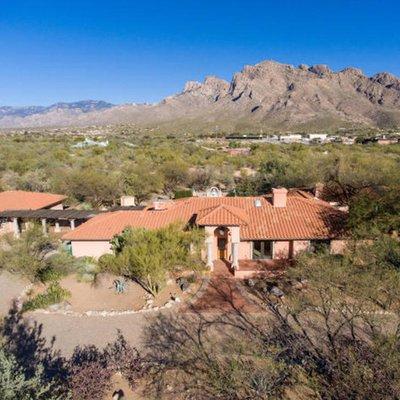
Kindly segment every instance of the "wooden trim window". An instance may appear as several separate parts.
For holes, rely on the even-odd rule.
[[[255,259],[272,259],[273,257],[273,241],[253,241],[252,252],[252,258]]]

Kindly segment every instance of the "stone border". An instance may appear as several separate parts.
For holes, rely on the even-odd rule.
[[[81,313],[73,311],[67,310],[52,310],[40,309],[29,312],[32,314],[40,314],[61,315],[77,317],[98,317],[96,316],[106,317],[126,315],[131,315],[155,311],[160,311],[166,309],[172,308],[172,306],[182,302],[178,296],[175,300],[170,300],[162,306],[157,307],[150,307],[146,308],[146,306],[139,310],[123,310],[119,311],[97,310],[91,310]]]
[[[24,288],[20,294],[15,299],[15,304],[18,311],[21,311],[23,306],[24,300],[23,300],[26,296],[28,291],[29,291],[33,288],[34,284],[32,283],[31,283],[24,287]]]
[[[81,317],[98,317],[96,316],[106,317],[126,315],[133,315],[142,313],[155,312],[165,310],[182,303],[181,299],[178,297],[169,300],[162,306],[152,306],[149,300],[153,300],[149,296],[146,300],[146,304],[139,310],[118,310],[120,311],[112,310],[89,310],[82,313],[69,310],[58,310],[38,309],[30,312],[30,314],[64,315],[66,316]],[[187,302],[191,304],[196,299],[201,295],[202,295],[208,285],[210,278],[204,277],[201,282],[200,287],[193,296],[190,297]],[[30,287],[19,296],[20,300],[33,285],[31,283]],[[22,301],[21,306],[22,308]]]

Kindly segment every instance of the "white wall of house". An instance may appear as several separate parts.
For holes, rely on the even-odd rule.
[[[112,253],[110,241],[71,241],[72,255],[76,257],[82,257],[87,256],[91,257],[98,258],[103,255]]]
[[[292,257],[294,257],[300,253],[301,252],[307,251],[309,250],[310,242],[309,240],[301,240],[297,241],[294,241],[293,244],[293,252]]]
[[[331,240],[330,249],[331,254],[343,254],[344,250],[345,250],[347,241],[345,240]]]
[[[0,224],[0,235],[5,234],[14,233],[14,225],[12,221],[5,221]]]
[[[274,241],[273,248],[273,258],[276,259],[282,259],[289,258],[290,248],[290,242],[288,241]]]

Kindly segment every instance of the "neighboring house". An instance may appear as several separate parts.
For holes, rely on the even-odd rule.
[[[328,245],[333,253],[341,252],[345,246],[344,229],[347,213],[339,210],[302,190],[273,189],[270,195],[255,197],[196,197],[171,201],[157,202],[152,206],[139,211],[123,211],[107,212],[96,216],[76,229],[65,234],[63,240],[71,243],[72,253],[75,257],[88,256],[98,257],[111,251],[110,241],[128,227],[141,227],[149,229],[156,229],[178,221],[182,222],[187,226],[199,226],[206,233],[204,258],[211,270],[214,262],[219,259],[225,260],[234,270],[237,277],[250,276],[258,271],[260,260],[289,259],[302,251],[307,251],[320,244]]]
[[[63,203],[67,196],[56,194],[35,192],[21,191],[15,190],[13,191],[8,191],[0,192],[0,214],[4,212],[24,210],[39,210],[43,209],[52,210],[63,210]],[[21,232],[21,219],[17,216],[0,216],[0,230],[0,234],[12,232],[17,235]]]
[[[311,133],[307,135],[307,138],[311,141],[316,140],[322,142],[326,141],[328,136],[328,134],[318,133]]]
[[[302,135],[300,134],[288,134],[286,135],[281,135],[279,139],[281,143],[297,143],[301,142],[302,138]]]

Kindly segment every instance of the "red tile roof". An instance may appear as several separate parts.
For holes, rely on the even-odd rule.
[[[245,210],[240,208],[225,204],[221,204],[214,207],[209,208],[201,210],[197,213],[196,224],[200,226],[221,226],[219,225],[234,226],[247,225],[249,221],[249,218]]]
[[[34,210],[51,207],[60,203],[66,199],[66,196],[57,194],[35,192],[21,191],[5,191],[0,193],[0,211],[11,210]]]
[[[269,239],[273,240],[306,239],[323,239],[336,237],[342,234],[347,214],[334,208],[327,203],[297,190],[288,192],[287,206],[282,208],[274,207],[271,202],[271,196],[249,197],[198,197],[177,200],[169,203],[167,208],[163,210],[155,210],[151,208],[147,208],[141,211],[119,211],[101,214],[81,225],[76,229],[67,233],[63,236],[63,240],[108,240],[128,227],[142,227],[148,229],[154,229],[162,227],[174,222],[193,223],[200,225],[239,225],[241,240]],[[256,207],[256,199],[260,206]]]

